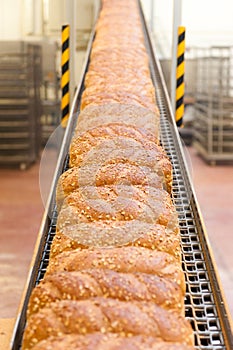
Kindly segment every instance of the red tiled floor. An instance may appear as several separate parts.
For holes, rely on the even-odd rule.
[[[0,238],[0,267],[1,271],[0,284],[0,318],[11,317],[15,317],[21,295],[26,279],[39,227],[43,212],[43,207],[40,195],[38,172],[39,166],[39,162],[26,171],[22,171],[15,169],[8,170],[4,169],[0,169],[0,225],[1,229]]]
[[[1,229],[0,234],[0,318],[10,318],[15,317],[21,296],[28,274],[29,268],[44,210],[44,205],[49,192],[54,171],[57,160],[58,152],[57,147],[47,147],[46,152],[43,152],[41,159],[27,170],[23,171],[16,169],[0,169],[0,225]]]

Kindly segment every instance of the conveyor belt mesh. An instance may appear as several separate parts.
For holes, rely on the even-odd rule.
[[[182,256],[182,266],[185,273],[186,283],[186,292],[185,305],[186,317],[190,319],[195,332],[195,342],[199,349],[225,349],[223,336],[215,303],[203,253],[198,230],[195,220],[194,211],[192,207],[193,200],[192,195],[183,178],[180,159],[178,157],[177,150],[173,141],[173,135],[171,131],[171,125],[163,114],[161,117],[161,130],[163,146],[167,151],[173,165],[173,174],[174,178],[173,185],[173,199],[178,212],[181,236]]]

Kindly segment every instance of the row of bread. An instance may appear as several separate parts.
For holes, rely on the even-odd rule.
[[[149,66],[148,57],[144,43],[143,34],[140,21],[140,17],[136,2],[131,0],[125,4],[115,0],[110,2],[104,2],[102,11],[96,27],[96,35],[91,54],[89,69],[86,76],[85,82],[86,88],[83,94],[81,108],[83,109],[89,105],[98,105],[115,102],[126,104],[134,104],[145,107],[154,112],[158,111],[156,105],[154,88],[151,80]]]
[[[172,181],[172,166],[159,141],[159,115],[149,69],[149,63],[144,43],[137,0],[103,0],[101,12],[98,21],[81,103],[81,110],[70,146],[70,168],[59,177],[56,195],[58,211],[56,233],[51,246],[49,262],[44,279],[34,289],[30,298],[27,313],[27,326],[24,334],[23,349],[44,350],[58,349],[91,350],[143,350],[192,350],[194,340],[192,327],[184,315],[185,280],[181,264],[180,234],[177,213],[171,197]]]

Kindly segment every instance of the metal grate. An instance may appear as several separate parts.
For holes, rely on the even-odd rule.
[[[39,284],[39,283],[43,278],[45,274],[49,261],[49,256],[50,252],[51,244],[56,232],[56,228],[57,218],[58,215],[56,206],[55,202],[55,198],[53,208],[51,215],[51,220],[49,225],[44,247],[40,264],[38,268],[38,273],[36,278],[35,285]],[[62,173],[69,169],[69,155],[66,155],[64,163],[62,169]]]
[[[193,198],[185,181],[182,173],[183,171],[181,162],[174,144],[173,134],[171,131],[171,124],[168,120],[164,112],[161,112],[161,131],[163,147],[167,150],[167,152],[173,165],[173,174],[174,178],[173,185],[173,200],[177,210],[179,218],[181,237],[182,259],[182,265],[186,281],[186,288],[185,307],[186,317],[190,320],[195,333],[195,343],[198,349],[226,349],[214,298],[201,243],[199,236],[203,232],[198,232],[198,228],[196,224],[194,211],[192,206]]]

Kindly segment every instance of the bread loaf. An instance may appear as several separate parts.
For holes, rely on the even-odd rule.
[[[171,169],[171,165],[165,153],[161,147],[153,143],[149,143],[142,145],[142,140],[137,140],[127,137],[123,137],[119,135],[119,136],[111,138],[103,138],[99,140],[95,140],[96,144],[91,148],[90,145],[82,144],[82,138],[73,138],[70,148],[70,167],[94,164],[101,166],[108,162],[129,162],[134,165],[148,167],[157,172],[160,176],[164,176],[168,185],[171,185],[172,178]],[[87,145],[90,149],[85,149]]]
[[[146,96],[150,97],[152,101],[154,100],[155,102],[155,92],[154,87],[150,79],[148,78],[142,78],[140,82],[140,84],[132,86],[127,84],[125,84],[124,89],[123,91],[132,93],[136,95],[142,96]],[[100,80],[94,85],[92,84],[85,89],[85,93],[83,94],[83,98],[87,97],[85,96],[90,96],[96,93],[100,93],[100,92],[104,91],[105,84]],[[119,91],[122,86],[122,81],[123,83],[124,79],[122,76],[119,80],[114,81],[111,85],[111,89],[108,89],[108,93],[111,92]],[[98,64],[103,64],[103,58],[98,61],[99,60],[95,60],[95,69],[97,68]],[[120,65],[121,63],[118,58],[117,60]],[[106,61],[108,57],[106,55]],[[134,66],[135,68],[135,63]]]
[[[71,226],[84,222],[89,222],[106,220],[119,221],[125,221],[136,220],[153,224],[154,223],[163,225],[173,230],[177,228],[178,224],[177,214],[173,205],[171,198],[166,191],[150,187],[145,192],[142,188],[120,185],[122,186],[99,186],[101,187],[89,186],[80,188],[70,194],[65,200],[58,217],[57,226],[62,233],[68,232]]]
[[[193,346],[193,336],[191,327],[188,321],[182,316],[173,311],[169,311],[150,302],[135,302],[137,301],[124,302],[117,300],[98,297],[87,300],[76,301],[72,300],[64,300],[49,304],[49,308],[45,308],[28,318],[28,326],[25,332],[23,350],[31,349],[38,342],[51,336],[59,336],[65,334],[85,334],[97,332],[107,333],[110,332],[121,334],[126,336],[137,335],[146,335],[160,338],[164,341],[177,343],[178,342]]]
[[[66,252],[59,254],[53,259],[50,260],[46,274],[48,274],[60,271],[81,271],[85,269],[97,268],[102,269],[108,269],[125,273],[138,273],[138,272],[156,275],[160,277],[165,277],[171,279],[180,286],[183,291],[185,291],[185,284],[184,275],[179,261],[169,254],[141,247],[127,246],[128,247],[105,248],[81,249]]]
[[[92,70],[88,71],[85,77],[85,84],[88,88],[95,84],[102,85],[107,84],[111,84],[113,81],[120,86],[121,85],[128,85],[130,80],[132,86],[134,86],[136,82],[141,87],[145,86],[149,80],[150,72],[148,68],[134,66],[130,67],[126,67],[124,72],[118,68],[111,70],[104,66],[100,67],[93,65]],[[147,109],[139,106],[136,106],[131,102],[131,107],[137,109]],[[157,115],[159,111],[157,105],[155,105],[155,108]],[[103,107],[108,107],[105,105],[101,105],[94,108]],[[154,114],[152,111],[148,110],[148,113]],[[114,104],[122,105],[123,104],[115,102]],[[124,121],[127,122],[127,120]]]
[[[143,170],[143,168],[149,168],[154,172],[161,176],[162,181],[166,186],[169,192],[171,191],[172,175],[172,171],[171,164],[163,149],[154,143],[146,140],[132,138],[127,136],[113,135],[109,135],[105,137],[93,138],[92,137],[93,143],[92,145],[90,139],[85,140],[86,135],[81,135],[83,136],[76,137],[72,140],[70,148],[70,166],[72,167],[79,166],[77,167],[94,165],[100,169],[107,163],[129,163],[138,167]]]
[[[102,126],[94,127],[90,129],[86,132],[78,136],[78,141],[80,142],[80,146],[78,143],[76,145],[79,151],[77,154],[84,154],[88,152],[92,147],[94,147],[104,139],[110,139],[118,137],[122,137],[131,138],[135,140],[140,142],[145,148],[153,147],[150,142],[159,144],[159,140],[151,133],[145,129],[136,127],[131,125],[127,125],[123,123],[109,123]]]
[[[28,307],[28,316],[39,311],[45,307],[49,307],[51,303],[60,300],[84,300],[93,297],[103,297],[117,299],[123,301],[151,301],[158,305],[168,309],[172,309],[183,314],[184,308],[184,293],[181,289],[172,279],[164,278],[154,275],[142,273],[122,273],[112,270],[91,268],[93,269],[70,272],[59,272],[49,275],[33,290]]]
[[[76,249],[85,249],[91,247],[104,247],[130,245],[138,247],[142,247],[169,253],[179,261],[181,261],[180,239],[178,228],[173,230],[165,228],[165,226],[140,222],[136,220],[126,221],[128,222],[118,221],[102,221],[86,223],[80,223],[72,228],[70,228],[69,235],[61,233],[57,228],[55,236],[53,239],[50,251],[50,258],[54,258],[59,253]]]
[[[141,106],[147,108],[151,111],[155,113],[157,112],[157,108],[155,106],[155,99],[151,100],[150,96],[146,96],[142,94],[138,93],[132,93],[129,91],[121,89],[121,90],[108,91],[107,93],[106,91],[90,94],[86,95],[85,92],[82,99],[81,108],[82,111],[85,108],[90,105],[102,105],[110,103],[120,103],[127,104],[132,103],[136,105],[137,106]]]
[[[137,7],[134,3],[122,6],[114,2],[113,7],[109,7],[108,3],[103,4],[102,10],[96,28],[96,35],[92,50],[91,59],[89,67],[89,72],[102,72],[105,77],[110,71],[117,72],[118,77],[126,77],[129,79],[125,83],[120,80],[116,86],[114,79],[108,84],[101,84],[97,81],[94,83],[86,80],[86,89],[82,97],[81,110],[90,105],[102,105],[113,102],[136,104],[136,106],[143,106],[154,112],[157,110],[154,89],[151,80],[150,75],[148,58],[143,40],[143,33],[140,24],[140,18]],[[130,78],[134,73],[138,74],[138,83],[132,84]],[[119,31],[123,31],[123,33],[128,33],[118,38]],[[124,20],[126,15],[127,21]]]
[[[166,186],[161,180],[160,176],[148,167],[139,167],[128,162],[120,163],[112,163],[110,162],[101,167],[98,165],[93,165],[82,167],[72,167],[61,175],[58,181],[56,193],[56,200],[59,211],[65,198],[73,192],[81,187],[92,186],[100,187],[101,186],[119,186],[123,185],[134,186],[145,191],[149,189],[149,187],[154,187],[160,189],[166,188]]]
[[[140,130],[145,130],[153,134],[156,140],[159,140],[159,126],[160,118],[158,109],[155,114],[145,108],[133,105],[127,104],[112,103],[112,104],[103,105],[97,106],[89,106],[82,111],[79,115],[75,132],[76,135],[79,135],[96,127],[101,126],[107,124],[118,123],[129,126],[133,125]],[[111,82],[113,80],[120,79],[117,75],[115,76],[113,71],[111,76],[102,75],[88,71],[85,77],[85,80],[91,79],[95,79],[99,80],[103,79],[104,84],[108,76]],[[131,77],[134,78],[136,84],[138,79],[135,75],[134,75]],[[129,79],[127,75],[127,80]]]
[[[76,350],[194,350],[194,348],[185,344],[164,342],[160,338],[156,338],[149,336],[137,335],[139,336],[124,337],[117,334],[111,333],[91,333],[93,334],[79,335],[74,334],[70,335],[65,335],[58,337],[51,337],[38,343],[35,347],[31,348],[34,350],[54,350],[52,349],[61,350],[71,349]]]

